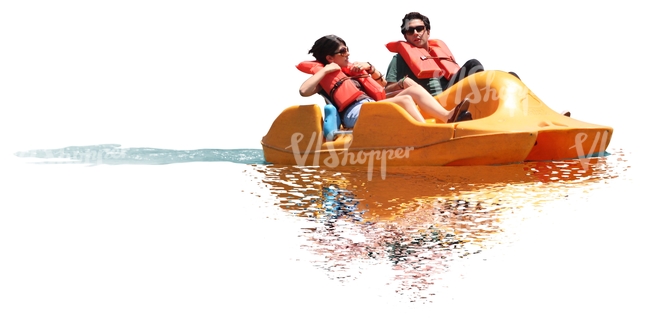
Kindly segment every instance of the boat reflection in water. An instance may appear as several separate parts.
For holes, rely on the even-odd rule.
[[[389,265],[392,279],[400,283],[398,290],[402,294],[420,298],[435,294],[435,283],[449,269],[451,261],[474,256],[499,244],[507,244],[514,225],[525,220],[532,209],[542,212],[545,205],[553,201],[571,199],[570,190],[588,191],[591,186],[618,176],[615,170],[622,160],[620,154],[603,157],[577,160],[538,162],[498,166],[442,167],[389,167],[385,179],[375,177],[369,181],[367,169],[342,169],[330,170],[317,167],[299,167],[264,165],[255,165],[255,170],[263,175],[262,181],[271,192],[275,204],[292,215],[308,222],[303,234],[307,243],[304,247],[313,253],[315,265],[324,269],[331,278],[346,281],[357,279],[363,273],[359,270],[374,265]]]

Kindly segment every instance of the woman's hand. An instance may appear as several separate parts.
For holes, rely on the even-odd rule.
[[[371,71],[371,65],[367,62],[354,62],[351,66],[350,71],[354,73],[361,73],[362,71],[366,71],[367,73],[370,69]]]
[[[300,95],[304,97],[308,97],[315,94],[319,92],[322,88],[319,83],[327,74],[341,70],[341,68],[338,64],[334,63],[329,63],[317,72],[308,78],[301,86],[299,90]]]
[[[341,69],[341,67],[337,64],[333,62],[328,64],[322,69],[326,75],[332,72],[340,71]]]

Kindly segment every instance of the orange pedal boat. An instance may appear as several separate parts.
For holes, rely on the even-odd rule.
[[[435,97],[445,107],[453,108],[465,98],[469,98],[473,120],[453,123],[445,123],[422,112],[427,122],[418,122],[396,104],[385,102],[364,103],[358,120],[353,130],[340,132],[337,138],[331,141],[326,141],[323,134],[323,115],[318,105],[305,105],[288,107],[278,116],[261,142],[265,159],[269,163],[285,165],[320,166],[413,166],[424,165],[447,166],[508,164],[532,161],[582,158],[603,155],[610,141],[613,131],[611,127],[587,123],[558,113],[549,108],[517,78],[508,73],[500,71],[485,71],[471,75]]]

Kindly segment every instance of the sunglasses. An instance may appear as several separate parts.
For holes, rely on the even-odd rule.
[[[409,35],[413,35],[416,30],[418,33],[423,31],[424,29],[425,31],[425,26],[419,25],[421,26],[410,27],[405,30],[405,33]]]
[[[336,52],[332,53],[335,55],[340,54],[340,55],[344,55],[348,53],[349,52],[349,48],[347,47],[345,47],[341,49]]]

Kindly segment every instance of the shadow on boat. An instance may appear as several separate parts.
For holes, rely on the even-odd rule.
[[[339,168],[335,170],[310,167],[263,165],[255,166],[253,171],[270,192],[276,206],[293,216],[307,221],[302,234],[307,243],[304,247],[313,252],[315,265],[325,270],[329,277],[342,281],[355,280],[363,273],[359,265],[390,265],[399,286],[397,291],[413,301],[435,294],[435,283],[449,270],[451,261],[469,258],[504,242],[515,232],[512,227],[536,210],[541,211],[545,205],[558,200],[572,200],[572,188],[588,192],[592,185],[618,177],[617,170],[624,158],[615,153],[602,157],[557,161],[540,161],[498,166],[428,167],[390,167],[384,179],[376,177],[369,181],[367,168]]]

